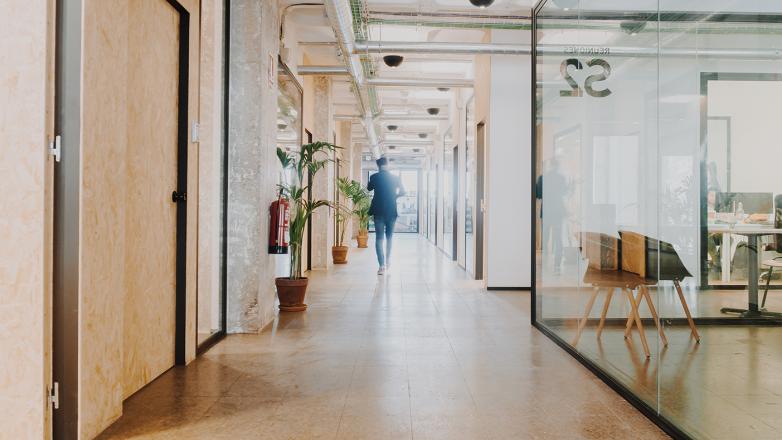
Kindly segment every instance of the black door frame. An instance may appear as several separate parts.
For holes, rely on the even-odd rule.
[[[483,280],[484,238],[484,219],[485,215],[484,211],[485,201],[485,135],[485,121],[480,121],[476,127],[476,194],[475,201],[476,205],[475,214],[475,225],[473,225],[473,230],[475,234],[475,257],[474,278],[477,280]]]
[[[177,152],[178,157],[177,170],[177,185],[176,192],[183,195],[177,202],[176,241],[176,292],[175,361],[176,365],[186,365],[187,315],[187,204],[186,195],[188,184],[188,163],[189,75],[189,59],[190,13],[178,0],[166,0],[180,15],[179,30],[178,109]]]
[[[452,254],[451,256],[453,261],[458,261],[458,243],[459,239],[458,228],[458,217],[459,183],[459,146],[455,145],[453,148],[452,176],[452,232]]]

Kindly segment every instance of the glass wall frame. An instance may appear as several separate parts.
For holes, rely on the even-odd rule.
[[[782,5],[766,2],[642,0],[630,3],[610,0],[540,0],[533,13],[531,122],[532,128],[532,244],[532,293],[531,322],[675,438],[756,438],[781,436],[775,415],[766,415],[762,405],[776,405],[779,395],[765,396],[773,387],[773,372],[782,366],[782,354],[775,349],[782,336],[782,321],[772,313],[763,315],[756,290],[765,269],[750,275],[744,285],[715,289],[703,268],[711,257],[706,239],[715,218],[708,193],[710,183],[707,151],[719,151],[709,133],[709,121],[727,142],[727,151],[742,151],[736,141],[740,120],[726,124],[722,113],[711,111],[708,85],[720,81],[751,80],[779,82],[782,62],[772,49],[782,44]],[[621,271],[633,248],[633,233],[640,234],[646,269],[648,295],[636,296],[639,326],[645,327],[649,355],[645,357],[636,323],[631,322],[629,339],[621,336],[634,309],[623,288],[612,287],[614,302],[606,306],[607,286],[600,289],[585,276],[591,269]],[[776,197],[782,188],[744,188],[744,206],[761,206],[751,211],[736,209],[728,216],[747,219],[745,229],[769,228],[754,249],[766,249],[773,235]],[[759,156],[774,163],[782,158],[770,138]],[[688,275],[670,276],[669,253],[674,253]],[[752,261],[752,251],[740,257],[727,245],[725,262]],[[700,341],[692,333],[681,305],[688,304]],[[772,299],[778,278],[770,277],[769,310],[782,310]],[[753,96],[757,103],[776,92],[770,82],[768,89]],[[659,336],[651,306],[660,314],[659,327],[668,341]],[[733,350],[734,357],[718,356],[718,350]],[[760,262],[778,254],[773,253],[754,257]],[[558,214],[557,197],[564,205]],[[602,308],[609,310],[601,323]],[[750,172],[743,179],[758,179]],[[779,120],[780,112],[768,120]]]

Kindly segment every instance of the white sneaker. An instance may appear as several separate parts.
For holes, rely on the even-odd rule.
[[[386,268],[382,266],[378,269],[377,275],[384,275],[386,270]]]

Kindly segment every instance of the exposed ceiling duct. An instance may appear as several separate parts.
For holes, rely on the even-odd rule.
[[[455,79],[418,79],[412,78],[408,79],[396,78],[378,78],[374,79],[368,79],[367,84],[379,87],[427,87],[432,88],[453,87],[457,88],[458,87],[469,88],[474,86],[473,82],[469,80]]]
[[[335,34],[347,70],[350,75],[354,85],[354,91],[364,116],[363,123],[368,138],[371,144],[370,148],[375,156],[379,156],[379,150],[373,115],[373,108],[377,108],[377,102],[371,102],[370,94],[366,87],[363,67],[359,56],[354,53],[354,47],[355,39],[352,27],[353,19],[351,10],[348,0],[327,0],[325,3],[327,15]]]
[[[309,65],[305,66],[301,65],[297,67],[297,71],[299,75],[348,75],[350,74],[346,66],[321,66]]]
[[[462,54],[466,55],[481,54],[506,55],[529,55],[531,51],[530,45],[500,44],[502,43],[463,43],[441,42],[396,42],[374,41],[360,41],[355,43],[353,47],[354,53],[408,53],[431,54]]]

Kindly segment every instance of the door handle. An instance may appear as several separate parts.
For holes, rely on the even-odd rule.
[[[174,191],[172,193],[172,200],[174,203],[185,202],[186,202],[187,198],[187,196],[186,192],[182,192]]]

